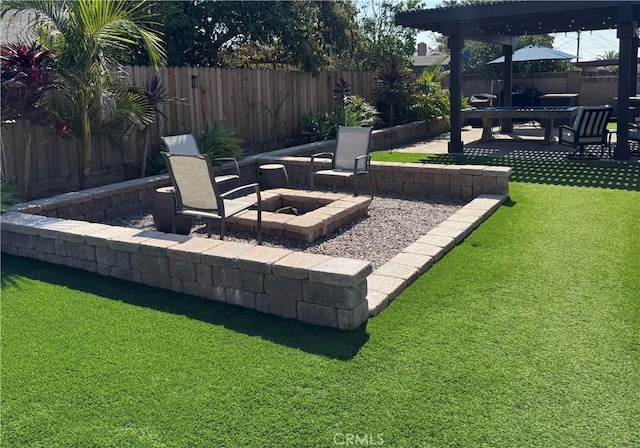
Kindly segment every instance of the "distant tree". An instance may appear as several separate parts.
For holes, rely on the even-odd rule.
[[[413,29],[395,25],[394,19],[396,14],[401,12],[421,9],[423,5],[420,0],[400,0],[396,1],[382,0],[369,0],[364,2],[360,12],[359,25],[362,35],[359,48],[353,53],[349,68],[364,70],[376,70],[389,64],[392,58],[400,58],[403,64],[409,64],[412,56],[415,52],[417,31]]]
[[[619,60],[619,52],[615,50],[610,50],[597,57],[598,60]],[[607,74],[614,74],[618,72],[618,65],[610,65],[603,68],[603,71]]]
[[[336,55],[352,47],[357,36],[355,19],[356,9],[351,1],[330,2],[302,0],[296,1],[215,1],[190,0],[186,1],[155,1],[150,3],[149,12],[155,14],[158,26],[164,30],[169,66],[237,66],[250,67],[266,65],[286,65],[315,73],[332,65]],[[143,51],[136,51],[131,62],[142,66],[148,63]]]
[[[615,60],[619,59],[619,52],[615,50],[608,50],[603,53],[603,54],[598,56],[597,59],[600,60]]]

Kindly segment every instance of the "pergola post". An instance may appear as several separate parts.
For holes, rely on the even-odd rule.
[[[462,119],[461,115],[462,103],[462,84],[461,75],[462,49],[464,45],[464,39],[459,36],[452,36],[448,38],[448,47],[450,51],[450,140],[448,144],[448,153],[463,153],[463,143],[461,137]]]
[[[618,160],[626,160],[630,159],[630,154],[628,137],[630,117],[630,103],[629,96],[632,91],[632,81],[634,85],[637,83],[636,77],[632,78],[632,74],[635,70],[630,66],[636,64],[637,58],[637,48],[633,45],[632,41],[636,36],[636,32],[635,25],[631,22],[622,22],[618,24],[617,32],[617,36],[619,40],[619,62],[618,85],[617,129],[617,140],[614,153],[614,158]],[[632,54],[632,49],[635,47],[636,55]],[[625,8],[621,7],[621,13]]]
[[[503,106],[508,107],[512,106],[513,78],[513,45],[503,45],[504,62],[503,66],[504,70],[504,85]],[[503,119],[501,130],[504,133],[509,133],[513,131],[513,126],[511,118],[507,119]]]

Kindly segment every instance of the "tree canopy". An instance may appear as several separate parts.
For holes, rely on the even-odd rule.
[[[149,4],[149,12],[156,14],[156,28],[164,33],[169,65],[250,67],[259,66],[289,66],[315,73],[331,65],[333,55],[350,51],[357,38],[356,10],[353,2],[283,1],[261,1],[257,2],[189,0],[185,1],[154,1]],[[136,52],[132,60],[134,64],[144,65],[148,62],[142,52]]]

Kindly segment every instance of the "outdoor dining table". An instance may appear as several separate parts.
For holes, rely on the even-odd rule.
[[[462,118],[482,118],[483,129],[481,141],[485,142],[493,139],[492,127],[494,119],[519,119],[534,120],[538,121],[545,130],[543,144],[551,144],[555,142],[554,129],[554,120],[558,118],[563,118],[572,120],[575,116],[579,107],[571,106],[535,106],[531,107],[511,107],[479,108],[469,108],[461,111]]]

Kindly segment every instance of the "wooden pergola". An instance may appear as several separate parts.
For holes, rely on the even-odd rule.
[[[461,81],[462,53],[465,39],[501,44],[505,55],[504,86],[505,92],[511,92],[513,85],[512,55],[518,36],[593,30],[616,29],[619,42],[619,54],[617,140],[614,158],[622,160],[630,159],[628,135],[630,115],[629,111],[630,97],[637,95],[638,24],[640,20],[640,1],[505,1],[446,7],[441,7],[397,14],[394,21],[397,25],[440,33],[447,37],[451,56],[450,67],[451,139],[449,146],[449,153],[460,153],[464,150],[461,135],[461,117],[462,95]],[[511,96],[506,95],[504,106],[511,106]]]

